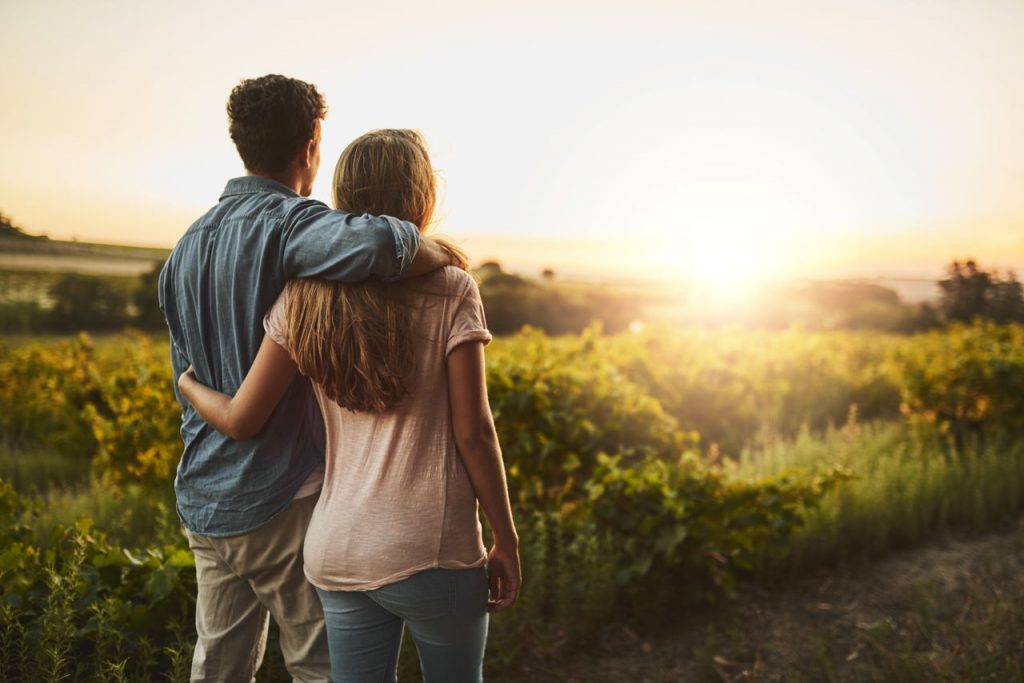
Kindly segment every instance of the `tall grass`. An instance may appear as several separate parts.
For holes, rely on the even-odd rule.
[[[40,541],[46,538],[54,526],[73,526],[77,520],[88,518],[111,542],[127,547],[141,547],[154,544],[180,544],[183,537],[174,507],[172,483],[168,481],[162,492],[142,485],[130,484],[117,488],[104,485],[93,476],[90,460],[58,452],[45,447],[16,447],[7,442],[0,442],[0,480],[10,483],[21,496],[37,499],[40,505],[31,525]]]
[[[136,548],[152,545],[183,545],[183,532],[171,499],[157,495],[150,489],[137,485],[130,485],[117,489],[106,487],[93,480],[87,485],[70,489],[52,489],[38,497],[42,506],[32,525],[38,538],[43,539],[55,525],[71,526],[78,520],[85,518],[92,520],[94,528],[102,530],[108,540],[123,547]]]
[[[941,438],[919,435],[896,423],[858,424],[855,420],[840,429],[831,429],[821,436],[803,432],[794,440],[767,440],[758,447],[744,451],[732,474],[745,481],[797,469],[813,470],[825,464],[840,464],[852,472],[852,479],[827,496],[813,509],[807,511],[805,524],[795,531],[780,568],[787,570],[806,569],[847,559],[870,559],[950,529],[985,529],[1020,513],[1024,505],[1024,442],[1010,438],[991,438],[986,442],[977,441],[956,452]]]
[[[43,447],[18,448],[8,442],[0,441],[0,479],[8,482],[23,494],[40,494],[50,490],[78,486],[88,482],[91,465],[89,458],[70,457],[66,454]]]

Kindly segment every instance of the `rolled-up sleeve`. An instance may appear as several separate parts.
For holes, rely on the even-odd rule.
[[[331,209],[317,200],[298,200],[285,214],[281,230],[283,267],[286,278],[317,277],[335,281],[356,282],[372,277],[388,280],[398,279],[412,261],[419,247],[419,231],[415,225],[395,218],[353,214]]]

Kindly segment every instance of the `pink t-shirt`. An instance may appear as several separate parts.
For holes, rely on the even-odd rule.
[[[486,561],[475,493],[456,447],[450,418],[446,357],[459,343],[490,340],[477,285],[469,274],[451,266],[411,282],[412,328],[416,343],[416,363],[409,394],[393,410],[378,414],[347,411],[326,397],[320,387],[313,383],[326,426],[326,465],[323,489],[307,531],[304,548],[305,574],[312,584],[324,590],[372,590],[430,568],[468,568],[482,566]],[[263,322],[268,335],[287,349],[285,305],[290,290],[287,286]]]

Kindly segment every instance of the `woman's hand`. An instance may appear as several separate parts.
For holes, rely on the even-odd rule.
[[[496,544],[489,553],[487,561],[487,566],[490,594],[488,605],[488,612],[499,612],[509,607],[517,600],[522,582],[520,560],[517,545],[511,547],[501,546]]]
[[[190,364],[188,368],[180,375],[177,383],[180,390],[185,382],[186,383],[191,380],[194,380],[194,367]]]
[[[235,395],[231,396],[203,384],[196,379],[191,365],[178,379],[178,386],[183,396],[209,425],[236,440],[251,439],[261,431],[297,373],[297,368],[286,350],[275,342],[270,336],[265,336],[249,371]]]

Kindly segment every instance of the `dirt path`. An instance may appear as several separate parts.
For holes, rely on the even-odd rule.
[[[844,567],[793,581],[778,590],[747,588],[737,597],[713,610],[684,614],[661,630],[637,633],[627,627],[610,628],[600,643],[568,660],[501,680],[578,683],[628,682],[633,683],[766,681],[771,682],[864,681],[894,682],[985,681],[1004,683],[1024,681],[1024,520],[1012,529],[975,538],[961,536],[893,554],[874,564]]]

